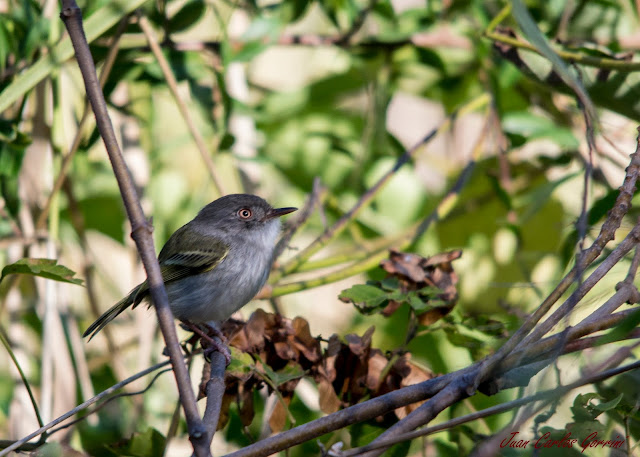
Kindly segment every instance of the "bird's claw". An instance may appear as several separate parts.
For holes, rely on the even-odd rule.
[[[210,362],[210,355],[214,352],[220,352],[225,357],[226,365],[224,366],[228,366],[231,360],[231,356],[230,351],[226,345],[227,340],[220,330],[207,324],[202,324],[208,332],[206,334],[198,325],[184,320],[183,325],[200,337],[200,341],[204,351],[205,358]]]
[[[206,342],[211,345],[207,347],[203,346],[205,359],[209,362],[211,362],[211,356],[214,352],[218,352],[222,354],[225,359],[225,366],[229,366],[231,359],[231,354],[229,348],[225,344],[214,339]]]

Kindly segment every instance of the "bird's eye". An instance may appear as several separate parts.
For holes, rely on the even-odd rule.
[[[238,210],[237,215],[242,219],[248,220],[247,219],[251,218],[252,214],[252,211],[248,208],[241,208],[243,209]]]

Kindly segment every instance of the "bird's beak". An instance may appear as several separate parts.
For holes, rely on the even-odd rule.
[[[297,210],[297,208],[291,207],[286,207],[284,208],[278,208],[269,210],[266,214],[262,220],[265,221],[278,217],[288,214]]]

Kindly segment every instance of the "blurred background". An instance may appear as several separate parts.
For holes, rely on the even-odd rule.
[[[255,300],[236,316],[246,319],[257,307],[308,320],[312,336],[359,334],[375,325],[372,345],[386,352],[405,345],[417,365],[441,374],[463,367],[492,349],[545,297],[572,264],[581,233],[574,223],[588,209],[587,246],[613,203],[635,144],[639,108],[632,56],[639,45],[637,4],[630,1],[593,2],[573,1],[524,2],[538,29],[559,50],[590,58],[569,70],[585,86],[598,111],[594,151],[587,150],[583,112],[569,88],[551,72],[547,59],[525,49],[528,42],[505,1],[337,0],[217,0],[99,1],[79,2],[98,72],[105,71],[104,90],[112,119],[146,214],[152,218],[157,249],[204,205],[225,193],[258,193],[275,206],[303,206],[317,184],[321,202],[293,238],[277,263],[284,264],[344,215],[410,149],[413,155],[362,207],[343,232],[295,272],[274,279],[274,301]],[[122,315],[90,343],[79,337],[86,327],[145,277],[134,245],[117,186],[92,114],[87,115],[84,86],[54,0],[1,1],[0,9],[0,266],[26,257],[55,259],[85,282],[83,287],[27,275],[9,275],[0,282],[1,323],[13,353],[33,391],[45,423],[108,387],[165,358],[154,312],[140,308]],[[458,276],[458,302],[451,321],[422,329],[406,343],[410,306],[406,303],[390,317],[363,314],[337,298],[348,287],[385,276],[376,265],[388,248],[406,249],[424,256],[461,248],[463,256],[452,264]],[[164,445],[139,453],[113,445],[139,435],[147,443],[163,443],[177,403],[174,377],[165,373],[143,394],[114,400],[86,420],[54,435],[70,451],[101,455],[163,455]],[[32,404],[8,351],[0,351],[0,438],[17,439],[39,428]],[[243,446],[264,432],[264,392],[257,397],[257,418],[245,428],[232,407],[230,424],[216,436],[216,454]],[[321,415],[313,381],[301,382],[290,408],[299,425]],[[586,314],[627,273],[624,262],[578,307],[578,316]],[[500,333],[468,328],[458,338],[449,331],[470,316],[487,315],[499,323]],[[474,441],[464,434],[438,437],[430,450],[458,455]],[[383,428],[369,424],[328,436],[324,442],[368,440]],[[190,449],[183,427],[164,455],[185,455]],[[441,217],[415,239],[417,225],[436,210]],[[493,418],[475,430],[482,433],[506,423],[508,418]],[[149,386],[149,376],[124,388],[131,393]],[[290,455],[317,455],[312,443]],[[191,373],[197,386],[202,362],[195,362]],[[585,189],[585,171],[590,159],[594,168]],[[505,392],[483,405],[512,397]],[[579,366],[582,356],[577,354],[568,365]],[[476,398],[460,408],[480,407]],[[402,455],[418,452],[405,445]]]

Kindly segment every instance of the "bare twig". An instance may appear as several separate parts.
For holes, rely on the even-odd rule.
[[[505,412],[525,405],[534,402],[542,400],[549,401],[555,399],[560,398],[572,390],[590,384],[596,383],[635,369],[640,368],[640,362],[637,362],[618,368],[613,369],[589,376],[583,377],[579,380],[565,386],[561,386],[525,397],[511,401],[453,419],[431,427],[427,427],[374,443],[338,453],[340,457],[351,457],[362,454],[368,451],[383,448],[420,437],[430,435],[440,431],[447,430],[459,425],[473,421],[482,418]],[[495,454],[495,446],[492,448]]]
[[[576,227],[578,235],[579,256],[583,254],[584,248],[584,243],[588,228],[588,208],[590,183],[593,172],[593,153],[596,148],[595,143],[593,122],[595,121],[591,116],[589,110],[582,106],[583,115],[585,123],[585,135],[587,139],[587,146],[588,150],[584,173],[582,199],[582,205],[580,214],[576,223]],[[583,271],[577,271],[577,283],[582,284],[582,279]]]
[[[542,318],[573,283],[580,271],[582,271],[598,257],[608,242],[614,239],[616,231],[620,226],[623,218],[631,206],[631,200],[635,191],[635,185],[640,174],[640,135],[637,140],[636,150],[631,156],[631,160],[614,206],[602,226],[599,234],[590,247],[579,256],[573,268],[560,282],[535,311],[497,352],[483,362],[484,367],[478,374],[477,384],[469,388],[474,389],[502,359],[510,353],[525,340],[528,342],[536,340],[529,340],[527,336]],[[552,327],[548,327],[544,333],[537,331],[538,339]],[[628,246],[629,250],[634,246]]]
[[[596,269],[547,320],[537,326],[518,346],[525,347],[532,342],[537,340],[543,336],[572,311],[576,305],[586,294],[590,290],[600,281],[610,269],[614,266],[630,251],[637,245],[640,240],[640,224],[637,224],[634,228],[627,236]]]
[[[220,195],[224,195],[224,191],[221,179],[210,156],[210,153],[200,132],[197,128],[184,101],[178,92],[177,81],[173,73],[167,60],[162,52],[148,19],[138,11],[138,23],[146,38],[150,48],[159,65],[180,112],[196,144],[202,159],[209,173],[213,183],[217,191]]]
[[[85,289],[91,311],[96,319],[100,314],[94,280],[94,275],[95,265],[93,257],[90,253],[89,245],[87,237],[84,218],[74,194],[71,184],[69,180],[65,180],[62,188],[67,198],[70,221],[79,238],[80,244],[85,257],[83,264],[83,270],[85,281]],[[126,373],[124,365],[120,356],[121,351],[116,344],[110,328],[107,327],[103,330],[107,345],[107,355],[116,373],[120,379],[124,378]]]
[[[0,324],[0,342],[5,348],[15,367],[18,372],[24,386],[27,392],[35,413],[38,424],[42,427],[43,422],[38,405],[36,401],[28,381],[23,370],[12,349],[7,335],[3,327]]]
[[[55,419],[32,433],[10,444],[0,452],[0,457],[6,455],[10,452],[15,450],[22,449],[22,445],[34,438],[46,432],[76,414],[84,410],[93,404],[110,395],[114,392],[123,387],[146,375],[169,365],[170,361],[165,361],[148,368],[126,379],[106,389],[95,396]]]
[[[189,375],[182,357],[181,350],[158,263],[151,233],[152,229],[145,217],[138,198],[133,181],[122,155],[108,114],[105,100],[96,76],[94,63],[87,43],[82,24],[81,12],[74,0],[63,0],[61,17],[71,38],[87,91],[96,119],[97,125],[106,147],[120,190],[132,228],[132,236],[140,253],[142,262],[147,273],[150,293],[173,368],[181,400],[185,413],[190,440],[198,457],[211,455],[207,445],[206,431],[199,415]]]
[[[613,70],[625,73],[638,71],[640,68],[640,62],[630,62],[626,60],[592,56],[584,53],[567,50],[553,49],[563,60],[604,70]],[[518,49],[522,49],[528,51],[541,55],[540,51],[534,46],[529,43],[502,33],[491,31],[486,31],[483,36],[493,41],[511,46]]]
[[[359,12],[348,31],[343,34],[335,43],[340,46],[344,45],[348,45],[353,37],[363,26],[368,15],[375,7],[379,0],[370,0],[368,5]]]
[[[414,155],[428,142],[440,132],[449,128],[452,124],[456,117],[484,106],[489,102],[488,94],[483,94],[468,103],[455,113],[449,116],[439,127],[432,130],[412,147],[399,157],[393,167],[389,170],[365,192],[362,195],[355,205],[331,226],[326,229],[320,236],[283,266],[273,272],[271,282],[277,282],[284,274],[293,272],[312,256],[340,234],[354,219],[359,212],[365,207],[405,163],[409,162]]]
[[[640,362],[634,362],[634,363],[621,367],[585,375],[579,380],[566,386],[560,386],[554,389],[547,398],[541,398],[545,402],[537,408],[531,409],[521,416],[516,423],[512,424],[499,432],[493,435],[478,446],[476,451],[473,457],[482,457],[495,455],[495,450],[499,447],[499,443],[505,439],[512,430],[516,430],[536,413],[542,410],[555,400],[560,398],[573,389],[589,384],[593,384],[623,373],[629,371],[636,369],[640,366]],[[557,395],[553,393],[557,388]]]
[[[306,223],[316,207],[316,206],[320,204],[327,192],[327,188],[323,186],[318,177],[315,177],[313,183],[312,190],[303,207],[301,210],[297,211],[297,215],[292,223],[291,221],[276,246],[273,258],[277,259],[287,247],[290,241],[296,232],[302,226]]]
[[[85,420],[114,400],[120,398],[138,396],[147,392],[161,375],[172,370],[167,368],[157,373],[156,373],[146,386],[141,390],[130,392],[124,392],[117,394],[105,399],[105,401],[91,409],[86,415],[69,422],[54,429],[48,434],[51,435],[68,428],[80,422]]]

